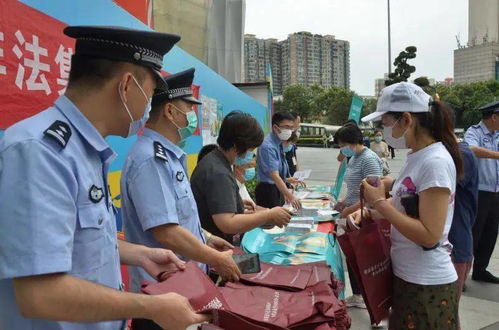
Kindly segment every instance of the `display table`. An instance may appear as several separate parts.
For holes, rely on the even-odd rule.
[[[344,271],[341,251],[334,232],[335,220],[339,215],[337,211],[333,211],[334,200],[330,194],[328,186],[311,186],[296,193],[302,201],[302,207],[292,218],[289,226],[285,228],[276,227],[269,229],[257,228],[245,233],[240,246],[248,253],[258,253],[261,261],[276,264],[290,265],[321,261],[326,261],[335,277],[339,279],[344,283]],[[340,298],[344,299],[344,290],[341,291]],[[314,198],[319,196],[321,199]]]

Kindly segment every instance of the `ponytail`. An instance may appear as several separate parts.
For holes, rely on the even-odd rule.
[[[418,119],[420,127],[425,128],[436,141],[442,142],[442,143],[450,154],[454,162],[456,169],[457,178],[461,178],[464,174],[464,169],[462,157],[459,148],[454,132],[454,122],[451,110],[447,105],[441,102],[437,94],[434,101],[430,102],[430,112],[420,113],[414,114]]]

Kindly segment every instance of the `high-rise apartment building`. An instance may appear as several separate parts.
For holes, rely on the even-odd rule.
[[[285,88],[291,85],[300,84],[307,86],[316,85],[324,87],[338,86],[349,89],[350,83],[350,70],[349,55],[350,49],[348,41],[340,40],[331,35],[324,36],[305,32],[297,32],[289,35],[287,39],[279,42],[275,39],[259,39],[252,35],[245,35],[244,59],[244,76],[246,82],[265,81],[265,67],[268,62],[271,66],[274,90],[274,95],[281,95]]]
[[[254,36],[246,33],[244,43],[244,82],[261,82],[266,81],[266,66],[268,62],[271,65],[273,77],[274,93],[280,92],[281,80],[281,46],[277,39],[259,39]]]

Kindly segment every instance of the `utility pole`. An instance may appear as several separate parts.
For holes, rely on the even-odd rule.
[[[391,33],[390,14],[390,0],[387,0],[387,4],[388,22],[388,73],[389,75],[392,71],[391,70],[392,66],[391,55]]]

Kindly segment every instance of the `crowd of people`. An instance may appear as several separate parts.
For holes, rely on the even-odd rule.
[[[205,273],[211,268],[225,281],[238,281],[241,273],[232,257],[232,250],[244,233],[258,227],[286,227],[294,212],[284,204],[301,209],[301,202],[292,191],[302,183],[292,176],[298,169],[296,146],[300,133],[300,117],[290,112],[277,112],[272,116],[271,131],[266,137],[256,118],[242,111],[231,111],[222,121],[216,144],[206,146],[199,152],[197,164],[189,179],[186,155],[182,148],[198,126],[194,105],[199,104],[191,88],[195,73],[193,68],[164,77],[160,74],[162,58],[180,38],[170,34],[104,27],[67,27],[64,34],[77,40],[67,90],[50,108],[7,129],[0,143],[0,256],[0,329],[122,329],[127,318],[149,318],[166,329],[184,329],[188,325],[205,321],[207,317],[194,312],[186,298],[172,293],[155,296],[139,295],[142,281],[155,281],[160,273],[171,273],[185,268],[185,261],[194,260]],[[457,328],[459,296],[473,261],[473,280],[499,283],[499,279],[486,270],[497,238],[499,190],[499,102],[482,107],[483,121],[467,130],[466,142],[458,143],[454,135],[452,110],[436,97],[432,98],[413,83],[398,83],[383,89],[376,111],[363,121],[382,121],[383,131],[377,131],[369,149],[356,122],[348,122],[336,133],[336,141],[341,146],[339,160],[347,159],[346,196],[335,205],[343,217],[351,216],[360,225],[361,189],[372,218],[387,219],[391,224],[391,257],[395,279],[390,329]],[[116,156],[104,138],[112,135],[130,137],[143,129],[127,155],[121,176],[121,212],[126,240],[118,241],[116,237],[116,210],[111,200],[107,176],[110,164]],[[388,178],[388,146],[411,149],[398,178]],[[360,284],[350,275],[353,295],[346,300],[350,306],[363,307]],[[119,264],[130,265],[131,292],[123,292]],[[257,178],[254,201],[246,190],[245,182]],[[368,176],[380,176],[381,182],[376,188],[365,181]]]
[[[290,152],[297,139],[299,118],[291,114],[276,115],[273,119],[273,134],[265,141],[262,128],[251,115],[238,111],[229,112],[222,122],[216,145],[208,146],[199,153],[199,162],[189,179],[184,145],[199,125],[193,106],[201,103],[193,96],[192,85],[195,72],[193,68],[165,77],[160,74],[163,57],[181,37],[175,35],[118,28],[84,26],[66,28],[63,33],[76,39],[76,52],[73,56],[67,91],[55,101],[53,106],[8,128],[0,142],[0,247],[2,257],[0,268],[0,328],[13,329],[122,329],[128,318],[149,318],[165,329],[184,329],[189,325],[207,320],[207,316],[196,314],[186,298],[172,293],[148,297],[139,293],[143,281],[155,281],[158,275],[184,270],[186,261],[194,260],[205,273],[210,267],[225,281],[238,281],[241,273],[232,256],[233,243],[239,235],[257,227],[283,227],[289,223],[292,213],[281,205],[284,199],[299,208],[299,202],[288,190],[296,181],[291,178],[284,151]],[[129,137],[139,133],[138,138],[130,149],[121,174],[121,214],[126,240],[117,240],[116,215],[108,183],[108,170],[116,155],[104,138],[113,135]],[[255,203],[242,186],[256,174],[260,182]],[[124,293],[119,264],[130,266],[130,293]],[[265,180],[284,186],[274,200],[272,189],[265,189]],[[259,147],[263,150],[255,158],[255,149]],[[292,156],[289,161],[296,166],[296,159]]]
[[[347,186],[346,198],[337,205],[343,217],[350,215],[361,224],[359,204],[353,204],[360,198],[359,182],[369,209],[367,213],[375,219],[387,219],[391,224],[391,258],[395,280],[393,292],[393,303],[389,324],[390,329],[423,328],[427,329],[446,328],[459,328],[458,304],[469,271],[473,267],[472,280],[499,284],[499,279],[486,270],[496,242],[499,218],[498,208],[494,206],[499,195],[499,102],[488,103],[481,108],[482,122],[469,128],[465,136],[465,141],[459,143],[454,133],[455,118],[452,109],[438,99],[438,95],[432,98],[416,85],[402,82],[386,87],[379,98],[376,112],[363,118],[363,122],[382,120],[383,132],[376,132],[376,141],[370,145],[376,149],[375,161],[359,160],[365,151],[361,143],[359,131],[354,124],[348,123],[338,131],[337,138],[343,155],[338,159],[349,158],[345,179]],[[379,175],[384,169],[382,158],[388,156],[388,150],[385,145],[379,145],[381,135],[394,149],[411,149],[397,179],[383,175],[380,186],[374,187],[366,179],[368,175]],[[356,278],[351,278],[353,296],[347,298],[348,306],[365,307]],[[350,132],[347,139],[344,132]]]

